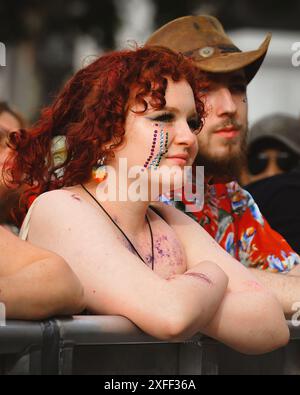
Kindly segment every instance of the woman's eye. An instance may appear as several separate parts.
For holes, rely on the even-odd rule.
[[[159,122],[172,122],[174,119],[174,115],[170,113],[166,113],[164,114],[163,114],[153,119],[154,121]]]
[[[247,88],[246,84],[235,84],[231,86],[231,91],[239,93],[244,93],[242,94],[246,93],[247,89]]]
[[[198,119],[192,119],[188,121],[188,124],[191,130],[194,134],[199,134],[201,130],[201,121]]]

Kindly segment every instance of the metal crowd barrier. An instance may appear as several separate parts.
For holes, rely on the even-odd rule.
[[[56,374],[65,375],[85,375],[89,374],[108,375],[206,375],[229,374],[300,374],[300,329],[290,326],[292,339],[288,346],[274,352],[260,356],[246,356],[238,353],[212,340],[199,335],[184,343],[168,343],[159,341],[145,334],[129,321],[123,317],[100,316],[78,316],[70,318],[58,319],[37,323],[12,321],[8,321],[6,327],[0,327],[0,375],[7,375],[21,374],[26,375]]]
[[[7,322],[6,326],[0,327],[0,375],[19,374],[25,374],[40,375],[42,372],[42,359],[43,337],[44,328],[42,323],[20,322]]]

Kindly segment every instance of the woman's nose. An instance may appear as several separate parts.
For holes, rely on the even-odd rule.
[[[196,135],[195,135],[186,121],[184,121],[179,124],[176,131],[176,142],[179,144],[184,144],[188,146],[192,146],[196,144],[197,144],[197,140]]]

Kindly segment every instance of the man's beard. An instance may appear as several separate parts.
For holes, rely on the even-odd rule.
[[[247,131],[245,131],[241,140],[238,148],[236,145],[238,144],[232,144],[229,140],[227,143],[228,149],[227,154],[221,157],[217,157],[210,153],[206,151],[200,146],[195,162],[196,166],[204,166],[205,174],[205,178],[211,178],[210,183],[225,183],[237,180],[239,179],[242,171],[245,167],[247,162]]]

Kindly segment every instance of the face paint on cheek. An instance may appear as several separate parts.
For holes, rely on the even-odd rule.
[[[169,133],[167,132],[165,133],[162,128],[160,132],[160,147],[159,152],[153,160],[150,165],[150,168],[154,168],[154,170],[157,170],[162,160],[163,156],[167,154],[168,152],[169,137]]]
[[[149,164],[150,164],[154,156],[155,150],[157,143],[158,134],[158,130],[156,129],[154,132],[152,144],[151,151],[149,156],[143,167],[142,171],[144,171],[149,168]],[[159,125],[157,124],[154,126],[158,128]]]

